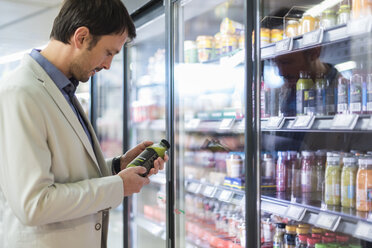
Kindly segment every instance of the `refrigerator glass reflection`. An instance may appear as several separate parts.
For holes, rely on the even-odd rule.
[[[105,158],[111,158],[119,155],[123,153],[122,143],[123,135],[122,131],[123,121],[123,110],[122,106],[123,100],[123,53],[121,52],[115,56],[111,64],[110,70],[103,70],[96,74],[94,82],[97,92],[96,98],[94,99],[95,103],[96,125],[97,135]],[[108,247],[119,248],[123,248],[123,226],[122,207],[121,205],[117,208],[110,211],[110,218],[108,238]],[[80,95],[82,100],[86,100],[86,93],[81,93]]]
[[[175,152],[176,196],[174,209],[176,225],[176,247],[241,247],[245,245],[244,166],[244,86],[245,78],[244,19],[244,1],[182,1],[175,5],[175,15],[176,39],[174,76],[175,86]]]
[[[165,74],[165,20],[163,7],[152,10],[152,14],[139,20],[135,21],[137,28],[137,38],[128,45],[128,69],[129,94],[130,122],[129,126],[130,134],[129,145],[132,147],[147,139],[156,143],[166,138],[166,130],[165,103],[166,99]],[[166,247],[165,238],[166,234],[165,222],[166,218],[165,169],[156,175],[150,177],[151,183],[143,187],[140,193],[134,194],[131,198],[130,231],[131,247]]]
[[[369,175],[371,168],[371,132],[368,126],[371,119],[370,92],[372,84],[371,27],[364,26],[371,23],[372,5],[370,1],[324,1],[312,0],[296,2],[296,6],[292,6],[290,1],[264,1],[260,2],[262,11],[257,27],[260,31],[259,42],[261,58],[257,63],[261,66],[260,79],[255,88],[260,91],[261,137],[261,158],[259,166],[261,175],[261,247],[278,247],[282,244],[288,247],[318,247],[323,247],[321,243],[342,247],[370,247],[371,234],[366,234],[362,230],[372,225],[370,217],[371,208],[370,187],[372,179]]]

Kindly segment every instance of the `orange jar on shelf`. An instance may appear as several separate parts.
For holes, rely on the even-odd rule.
[[[235,35],[225,34],[221,36],[220,47],[221,45],[221,54],[226,54],[231,52],[238,48],[238,41]]]
[[[288,37],[292,37],[298,35],[298,27],[299,25],[298,21],[294,20],[289,20],[286,25],[285,32],[285,36]]]
[[[313,31],[314,30],[317,28],[316,23],[317,25],[316,19],[310,15],[304,15],[300,22],[299,29],[299,34],[302,34]]]
[[[356,209],[359,211],[371,211],[372,209],[372,157],[366,157],[364,158],[360,158],[359,161],[359,168],[357,173],[356,184]]]
[[[197,40],[198,58],[199,62],[205,62],[211,59],[212,59],[213,53],[213,39],[215,39],[211,36],[199,36],[198,35]]]
[[[271,42],[273,43],[279,41],[283,39],[283,30],[279,29],[272,29],[271,32]]]
[[[261,28],[260,31],[261,35],[260,33],[260,38],[261,46],[263,46],[269,44],[271,39],[271,33],[270,29],[266,28]]]

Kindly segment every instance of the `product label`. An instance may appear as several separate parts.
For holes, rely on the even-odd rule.
[[[315,93],[316,111],[317,114],[325,114],[326,98],[326,94],[325,89],[320,88],[318,89],[317,89]]]
[[[145,167],[147,170],[148,171],[144,174],[142,175],[146,176],[149,172],[152,167],[153,169],[153,165],[154,161],[158,158],[158,155],[154,149],[150,148],[146,148],[137,158],[130,163],[130,165],[141,166]]]
[[[354,83],[353,82],[350,86],[350,111],[355,112],[361,111],[362,109],[362,89],[361,85]]]
[[[350,199],[354,199],[355,197],[355,185],[348,185],[347,188],[347,198]]]
[[[330,87],[329,87],[325,89],[326,95],[326,100],[325,98],[326,109],[326,114],[331,114],[335,113],[335,97],[334,88]]]

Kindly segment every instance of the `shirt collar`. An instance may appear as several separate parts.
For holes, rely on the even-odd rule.
[[[51,63],[43,56],[40,54],[40,50],[34,49],[33,49],[30,54],[31,57],[37,61],[40,65],[46,72],[59,89],[63,92],[65,92],[70,95],[71,94],[73,95],[79,83],[79,81],[73,78],[69,79],[56,67]]]

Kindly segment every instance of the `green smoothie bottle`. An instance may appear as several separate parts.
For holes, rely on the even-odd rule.
[[[312,99],[311,103],[315,103],[315,91],[313,90],[314,86],[313,80],[310,77],[309,73],[305,71],[300,71],[300,77],[297,82],[296,87],[296,114],[299,115],[304,115],[308,114],[308,110],[310,106],[309,105],[310,99]]]
[[[146,168],[147,172],[141,175],[143,176],[147,176],[151,168],[153,168],[154,161],[159,157],[164,158],[165,153],[170,147],[170,145],[168,141],[164,139],[162,139],[160,143],[154,143],[153,145],[149,146],[139,155],[132,161],[128,164],[127,168],[132,167],[138,166],[142,166]]]

